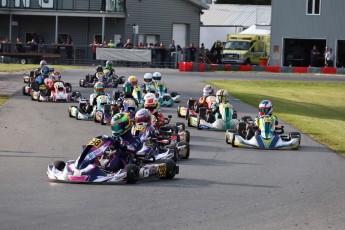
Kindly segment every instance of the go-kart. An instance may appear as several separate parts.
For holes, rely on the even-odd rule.
[[[272,119],[269,115],[265,115],[258,118],[257,117],[259,126],[257,132],[254,132],[251,127],[253,126],[253,119],[250,117],[246,117],[242,118],[243,122],[240,122],[237,129],[231,129],[226,131],[225,135],[225,139],[226,143],[230,144],[234,147],[241,147],[263,149],[285,149],[296,150],[300,147],[301,141],[301,134],[298,132],[290,132],[288,135],[284,134],[284,126],[279,127],[275,127],[274,123]]]
[[[90,104],[88,100],[84,99],[80,99],[82,100],[79,100],[79,105],[77,106],[69,106],[68,111],[68,113],[69,117],[74,118],[75,118],[78,120],[90,120],[94,119],[94,115],[96,111],[96,106],[94,106],[91,108],[90,109]]]
[[[87,87],[92,87],[98,82],[102,82],[105,88],[116,88],[121,81],[125,78],[124,76],[120,77],[119,77],[116,75],[110,75],[110,71],[108,70],[104,70],[106,71],[96,73],[95,75],[89,75],[91,74],[86,75],[85,79],[80,79],[79,82],[80,87],[84,87],[89,88]]]
[[[167,93],[167,89],[163,83],[159,82],[158,81],[155,85],[158,96],[159,102],[162,107],[169,107],[173,106],[174,102],[177,103],[181,102],[180,101],[180,94],[179,94],[176,92]]]
[[[104,136],[94,138],[86,145],[81,154],[76,160],[71,160],[66,162],[60,161],[56,161],[48,166],[47,174],[49,179],[55,182],[86,183],[130,183],[134,184],[140,179],[152,178],[153,177],[165,179],[173,179],[179,172],[179,168],[171,159],[167,159],[157,162],[154,156],[149,154],[140,152],[132,153],[129,152],[130,158],[128,163],[124,168],[114,172],[106,171],[105,166],[116,152],[117,151],[110,151],[109,147],[112,143],[109,137]]]
[[[237,117],[237,113],[234,113],[232,106],[226,102],[224,103],[220,103],[216,114],[213,114],[211,110],[202,106],[199,110],[199,114],[189,113],[187,119],[187,125],[190,127],[195,127],[200,130],[204,129],[216,131],[225,131],[229,129],[233,129],[237,126],[238,122]]]
[[[72,93],[69,90],[62,81],[57,81],[55,82],[54,82],[52,87],[45,89],[47,90],[32,91],[32,98],[36,98],[37,96],[37,101],[40,102],[68,102],[79,101],[81,98],[81,93],[77,91]],[[39,95],[34,95],[37,93]]]
[[[143,91],[141,88],[137,87],[136,86],[133,90],[133,94],[132,92],[133,97],[137,100],[138,104],[138,109],[140,109],[144,107]]]
[[[100,123],[103,125],[110,124],[111,118],[112,118],[111,113],[111,104],[110,98],[106,95],[101,95],[97,97],[96,102],[96,110],[94,113],[94,120],[96,123]]]
[[[22,87],[22,94],[25,95],[31,96],[32,98],[32,100],[37,100],[37,94],[33,96],[32,95],[32,94],[35,90],[37,92],[39,91],[50,90],[50,89],[53,85],[56,82],[63,82],[63,84],[65,88],[67,93],[71,93],[72,91],[72,87],[70,83],[61,81],[60,80],[56,81],[54,81],[54,80],[50,78],[46,78],[44,81],[44,84],[39,85],[38,82],[35,81],[34,78],[30,78],[28,84]],[[51,91],[47,92],[46,93],[47,96],[49,92]]]
[[[24,74],[23,79],[24,83],[29,83],[34,81],[35,77],[35,71],[33,70],[28,74]]]
[[[132,128],[132,134],[139,137],[141,141],[152,147],[153,151],[154,149],[156,159],[163,159],[170,158],[176,161],[179,159],[185,159],[189,158],[190,152],[189,140],[190,138],[189,133],[185,130],[180,130],[183,128],[177,125],[175,127],[171,126],[161,127],[160,131],[154,130],[149,124],[142,122],[140,123],[136,123]],[[171,149],[175,150],[171,155],[167,154]],[[152,135],[156,136],[156,138],[149,137]],[[189,141],[187,142],[183,140]]]

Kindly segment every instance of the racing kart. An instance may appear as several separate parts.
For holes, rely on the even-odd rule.
[[[29,83],[34,81],[35,77],[35,71],[33,70],[28,74],[24,74],[23,79],[24,83]]]
[[[167,93],[167,89],[164,84],[160,83],[162,82],[157,82],[155,85],[158,96],[159,102],[162,107],[169,107],[173,106],[174,102],[177,103],[181,102],[180,101],[180,94],[179,94],[176,92]]]
[[[138,104],[138,109],[140,109],[144,107],[143,91],[141,88],[137,87],[136,86],[133,90],[133,94],[132,92],[133,97],[137,100]]]
[[[167,159],[156,162],[155,156],[148,154],[139,152],[133,153],[129,153],[130,157],[129,161],[124,168],[114,172],[106,171],[105,166],[116,152],[117,151],[110,151],[109,147],[111,144],[110,138],[106,136],[102,136],[101,138],[94,138],[86,145],[81,154],[76,160],[71,160],[66,162],[58,161],[48,165],[47,173],[49,180],[56,182],[83,183],[101,183],[110,184],[108,183],[118,184],[129,183],[134,184],[140,179],[152,178],[173,179],[179,172],[179,168],[171,159]]]
[[[225,135],[225,139],[226,143],[230,144],[234,147],[241,147],[261,149],[285,149],[296,150],[300,147],[301,141],[301,134],[298,132],[290,132],[288,135],[284,134],[284,126],[279,127],[275,127],[274,123],[272,119],[269,115],[265,115],[258,118],[257,117],[259,126],[257,132],[254,132],[251,127],[253,126],[253,119],[249,116],[242,118],[242,122],[239,123],[237,129],[231,129],[226,131]]]
[[[96,109],[94,113],[94,120],[96,123],[100,123],[103,125],[110,124],[111,118],[112,118],[111,113],[111,106],[109,97],[105,95],[101,95],[97,97],[96,102]]]
[[[70,89],[66,87],[62,81],[57,81],[53,83],[53,87],[49,88],[46,88],[46,90],[32,91],[32,98],[36,98],[37,96],[37,101],[40,102],[64,102],[79,101],[81,98],[81,93],[77,91],[72,93],[71,93]],[[34,95],[37,94],[39,95]]]
[[[94,119],[94,116],[96,112],[96,106],[93,106],[91,110],[90,109],[90,105],[89,101],[85,99],[81,99],[80,101],[79,99],[79,106],[69,106],[68,111],[69,117],[74,118],[75,118],[78,120],[90,120]]]
[[[91,75],[89,74],[85,76],[85,79],[80,79],[79,82],[79,86],[82,87],[91,88],[89,87],[94,87],[95,83],[100,82],[102,82],[105,88],[116,88],[120,82],[122,82],[125,77],[124,76],[120,77],[119,77],[116,75],[111,75],[109,74],[109,70],[105,70],[104,72],[99,72],[94,75]]]
[[[187,125],[190,127],[195,127],[200,130],[204,129],[216,131],[225,131],[229,129],[234,129],[238,123],[237,116],[234,112],[232,106],[228,103],[220,103],[218,108],[218,112],[214,115],[211,110],[202,106],[199,110],[199,114],[193,113],[189,113],[187,117]]]
[[[188,159],[190,154],[190,147],[189,143],[190,137],[189,133],[185,130],[180,130],[183,128],[177,125],[175,127],[171,126],[163,126],[158,132],[152,130],[151,126],[146,123],[143,122],[135,124],[132,128],[132,134],[139,137],[141,141],[146,143],[146,145],[151,146],[155,153],[156,159],[162,159],[170,158],[174,160],[175,162],[179,159]],[[172,155],[166,154],[171,151],[171,149],[175,150]],[[150,137],[152,134],[153,131],[157,137],[155,138]]]

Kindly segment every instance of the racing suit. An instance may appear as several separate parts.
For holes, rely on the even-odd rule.
[[[123,111],[124,107],[123,105],[125,100],[128,99],[132,98],[133,99],[134,99],[137,109],[138,107],[138,101],[134,98],[132,94],[127,93],[122,95],[120,96],[122,97],[119,97],[116,103],[119,110],[122,111]]]
[[[257,116],[254,121],[254,125],[255,135],[260,135],[260,128],[259,130],[260,124],[260,116]],[[276,116],[272,115],[270,115],[272,120],[273,130],[275,129],[275,128],[278,124],[278,118]]]

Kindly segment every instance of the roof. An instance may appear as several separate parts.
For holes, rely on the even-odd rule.
[[[235,26],[250,27],[251,25],[258,24],[271,25],[271,6],[267,5],[249,5],[227,4],[208,4],[209,8],[208,10],[203,10],[203,14],[201,16],[201,21],[203,24],[203,26]]]
[[[209,6],[208,5],[203,3],[199,0],[184,0],[187,2],[201,9],[201,10],[205,9],[209,9]]]
[[[255,34],[266,35],[270,35],[270,30],[271,32],[270,26],[265,26],[253,25],[251,26],[245,30],[239,33],[240,34]]]

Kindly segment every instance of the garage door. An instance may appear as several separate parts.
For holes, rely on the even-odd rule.
[[[186,47],[187,31],[187,25],[185,24],[173,24],[173,40],[175,40],[175,44],[178,45],[179,45],[183,48],[184,47]]]

